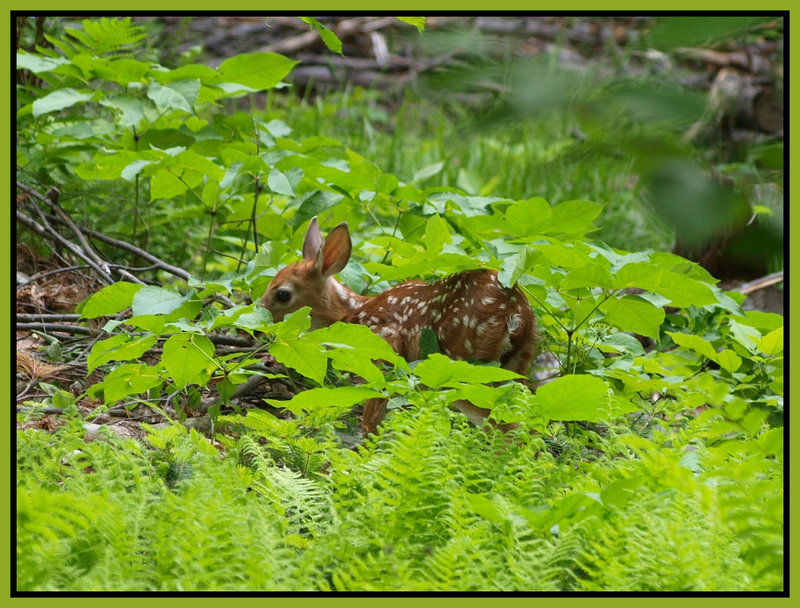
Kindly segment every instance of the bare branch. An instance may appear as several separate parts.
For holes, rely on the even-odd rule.
[[[109,285],[115,282],[113,278],[100,266],[94,260],[91,256],[76,245],[68,240],[60,234],[47,223],[44,226],[25,214],[21,211],[17,209],[16,214],[17,219],[38,234],[46,238],[52,238],[75,255],[85,261],[99,276],[102,281]],[[45,222],[44,214],[40,214]]]
[[[69,325],[53,323],[37,323],[16,323],[16,330],[36,330],[44,333],[59,332],[96,336],[104,335],[102,331],[86,327],[75,325]]]

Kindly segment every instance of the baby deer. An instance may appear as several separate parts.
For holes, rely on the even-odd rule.
[[[311,220],[303,246],[303,260],[290,265],[279,271],[261,299],[261,304],[270,310],[275,321],[304,306],[310,306],[313,330],[340,321],[366,325],[390,344],[399,355],[409,361],[420,359],[420,339],[423,328],[435,331],[441,352],[454,359],[474,359],[484,361],[499,361],[501,366],[524,376],[535,353],[536,339],[535,319],[527,299],[518,286],[509,289],[502,286],[494,270],[470,270],[451,275],[433,283],[412,280],[393,287],[373,297],[358,295],[332,276],[344,268],[351,254],[351,240],[346,222],[337,226],[323,240],[316,217]],[[386,415],[386,399],[373,399],[366,404],[361,427],[365,435],[373,432]],[[476,424],[481,424],[490,412],[462,400],[454,405]]]

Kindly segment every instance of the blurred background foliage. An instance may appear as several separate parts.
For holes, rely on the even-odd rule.
[[[278,52],[300,61],[284,87],[230,103],[287,122],[297,139],[318,134],[336,139],[402,180],[426,186],[456,186],[468,194],[523,199],[541,195],[552,204],[581,197],[606,205],[596,238],[619,248],[671,250],[700,262],[721,279],[745,280],[783,269],[783,19],[778,13],[759,16],[590,17],[572,16],[430,17],[422,33],[391,17],[319,17],[344,43],[339,56],[326,48],[318,33],[295,17],[139,17],[136,22],[147,29],[145,57],[170,68],[201,61],[213,66],[236,53],[264,50]],[[18,20],[17,47],[31,49],[79,21],[71,18],[34,17]]]

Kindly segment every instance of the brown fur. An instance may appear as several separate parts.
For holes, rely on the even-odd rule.
[[[303,249],[305,259],[280,270],[260,301],[278,320],[303,306],[311,306],[312,328],[324,327],[340,320],[366,325],[383,338],[407,361],[420,359],[420,338],[423,329],[428,328],[436,333],[441,351],[454,359],[475,359],[483,361],[498,361],[505,368],[526,376],[536,348],[535,319],[527,299],[518,286],[508,289],[499,284],[496,270],[472,270],[458,273],[432,283],[409,281],[391,288],[371,298],[357,294],[337,281],[333,275],[343,268],[350,256],[351,246],[347,224],[340,224],[323,240],[315,217],[309,226]],[[362,427],[365,434],[373,432],[386,415],[386,399],[372,399],[365,406]],[[477,425],[489,415],[488,410],[460,401],[454,405]],[[288,295],[288,301],[280,300]]]

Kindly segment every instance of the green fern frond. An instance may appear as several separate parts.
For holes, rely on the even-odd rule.
[[[83,20],[81,24],[83,29],[68,29],[66,33],[76,41],[72,43],[78,49],[93,55],[101,55],[109,53],[117,53],[130,51],[132,47],[146,36],[145,30],[141,27],[133,25],[129,16],[123,19],[109,18],[102,18],[98,20]]]

